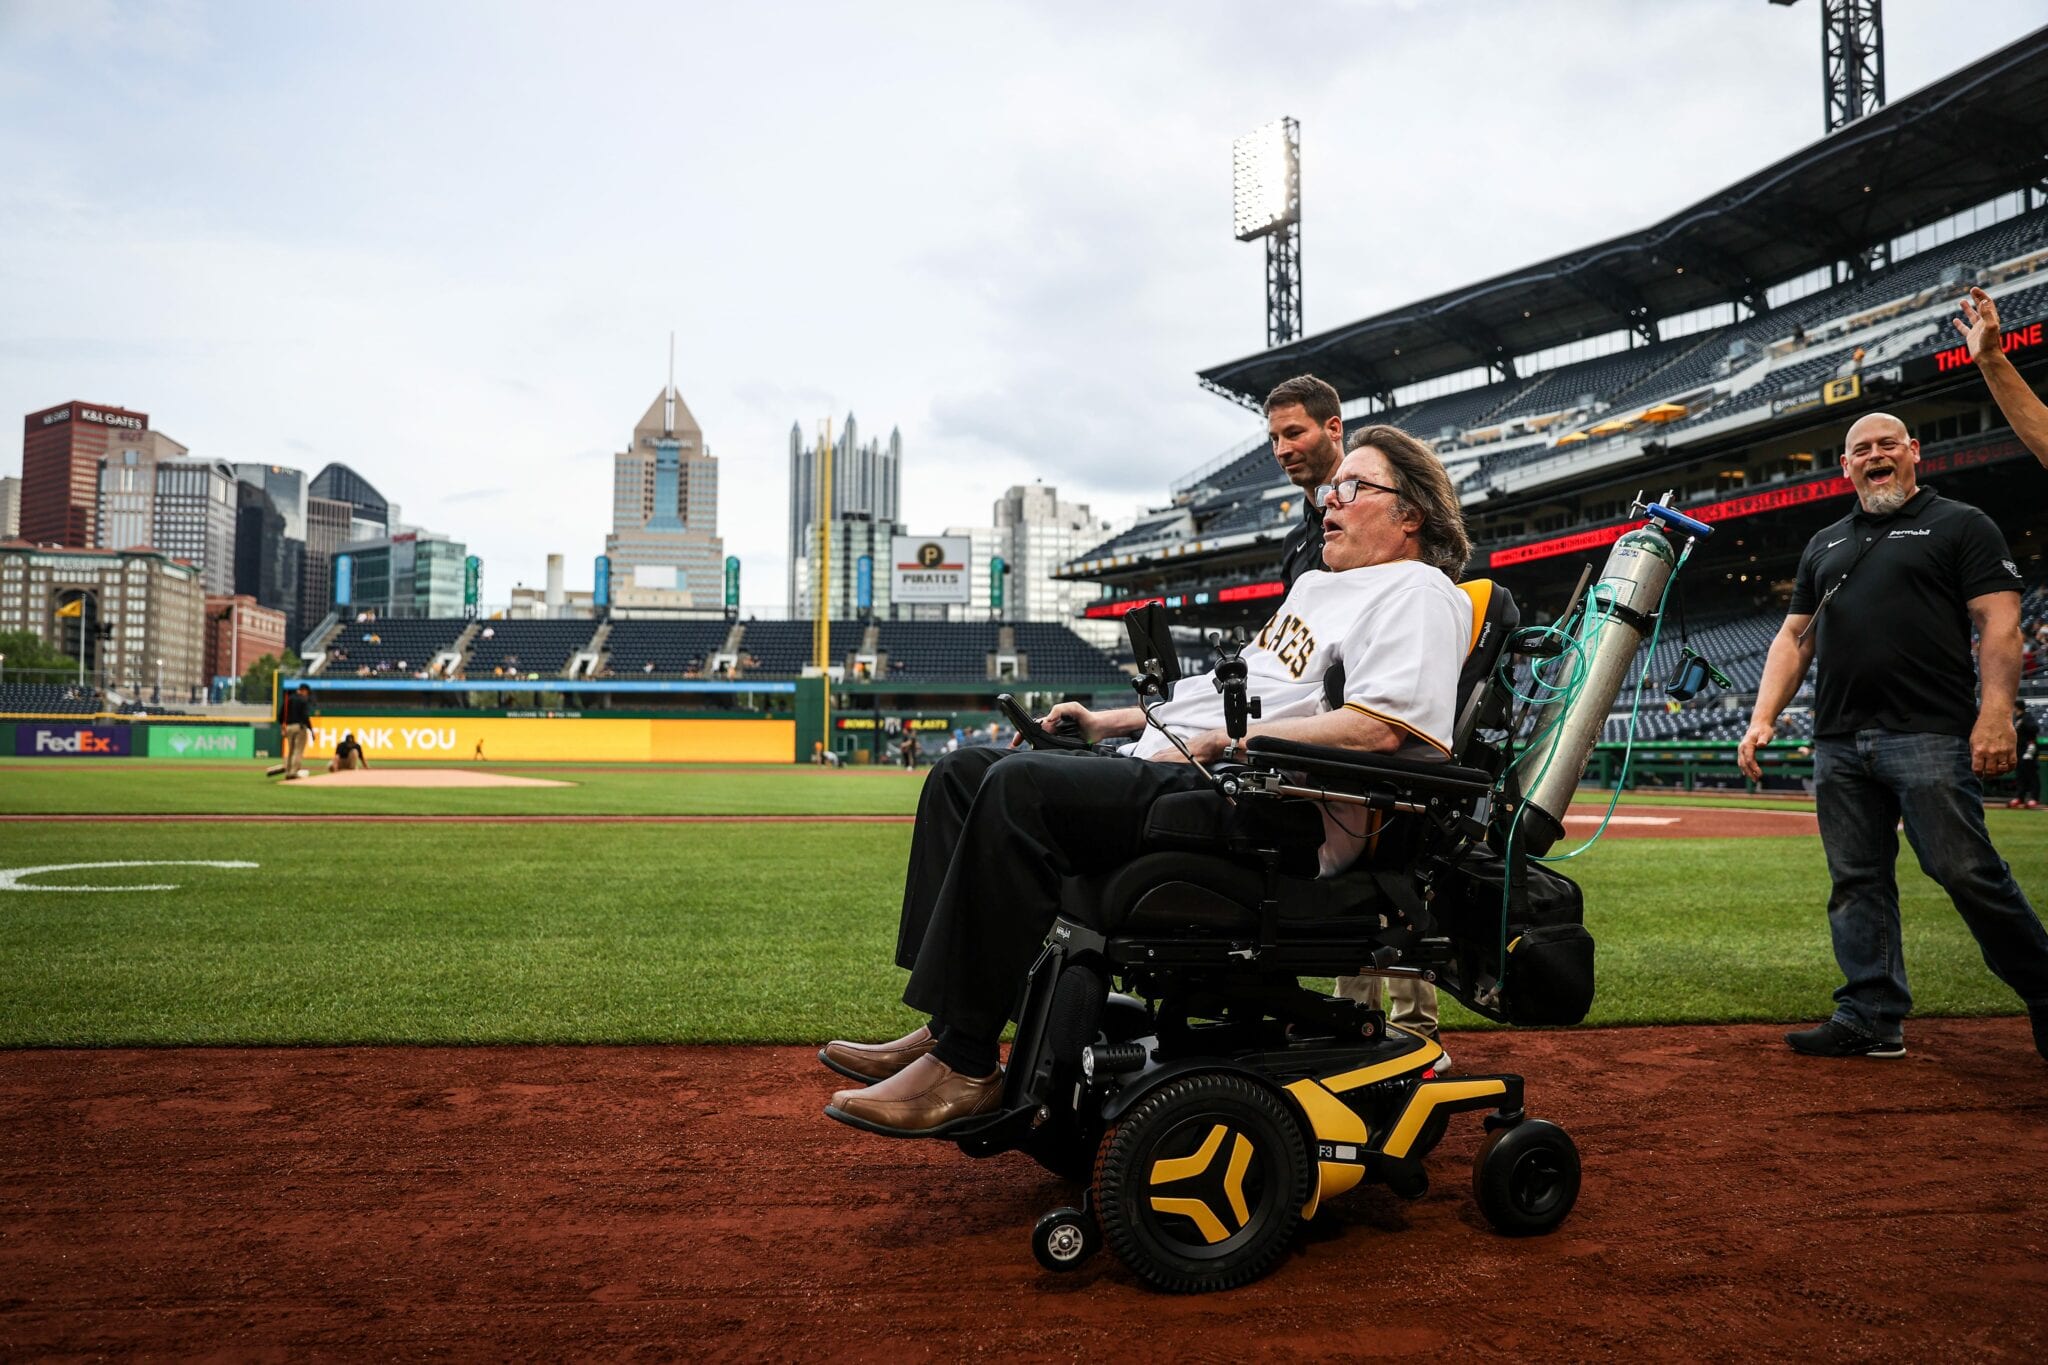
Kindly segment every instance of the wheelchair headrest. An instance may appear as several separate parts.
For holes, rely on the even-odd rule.
[[[1457,717],[1452,744],[1453,755],[1461,755],[1478,718],[1493,674],[1509,634],[1520,624],[1519,610],[1509,590],[1490,579],[1472,579],[1457,585],[1473,601],[1472,631],[1467,655],[1459,676]]]

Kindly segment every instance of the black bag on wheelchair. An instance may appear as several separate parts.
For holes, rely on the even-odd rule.
[[[1511,906],[1507,919],[1507,971],[1499,971],[1504,906],[1508,905],[1507,862],[1491,848],[1479,845],[1440,877],[1434,904],[1441,926],[1455,945],[1453,993],[1477,1011],[1503,1022],[1520,1025],[1569,1025],[1583,1021],[1594,999],[1594,940],[1583,924],[1583,897],[1576,882],[1536,861],[1525,861],[1526,904]],[[1498,995],[1488,999],[1484,988],[1498,982]]]

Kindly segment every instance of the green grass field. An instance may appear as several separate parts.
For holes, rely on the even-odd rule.
[[[910,1024],[891,959],[908,825],[75,824],[0,824],[0,870],[70,863],[176,859],[255,862],[256,869],[193,867],[96,868],[36,876],[37,885],[115,887],[174,882],[175,891],[0,891],[0,1045],[429,1042],[815,1041],[833,1035],[886,1036]],[[1602,973],[1593,1023],[1819,1019],[1836,982],[1825,926],[1826,875],[1814,839],[1610,840],[1568,867],[1585,888]],[[535,791],[324,791],[267,785],[250,766],[63,765],[0,766],[0,810],[11,812],[725,813],[887,813],[912,809],[918,783],[897,773],[516,768],[579,782],[578,788]],[[2016,1013],[2018,1001],[1988,973],[1959,917],[1907,857],[1901,871],[1909,963],[1920,1014]],[[2048,816],[1992,811],[1992,834],[2039,904],[2048,893]],[[1475,1022],[1447,1002],[1447,1027]]]

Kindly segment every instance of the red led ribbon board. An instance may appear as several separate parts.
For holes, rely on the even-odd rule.
[[[1847,478],[1837,475],[1712,503],[1703,507],[1682,509],[1689,516],[1709,524],[1767,513],[1847,494],[1852,488]],[[1616,541],[1638,522],[1629,521],[1492,552],[1489,557],[1490,569],[1603,547]]]
[[[1776,511],[1848,495],[1853,489],[1847,477],[1832,475],[1715,502],[1701,507],[1679,509],[1695,519],[1712,524]],[[1488,568],[1496,568],[1605,547],[1614,542],[1637,522],[1628,521],[1490,552]],[[1921,480],[1944,472],[2001,462],[2027,453],[2017,440],[2006,439],[1921,459],[1917,472]]]
[[[1155,595],[1092,605],[1085,609],[1084,615],[1089,618],[1117,618],[1150,603],[1165,604],[1165,597]]]
[[[1956,345],[1907,360],[1901,367],[1901,380],[1909,384],[1939,375],[1947,375],[1971,366],[1967,345]],[[2037,350],[2048,344],[2048,322],[2037,320],[2004,328],[2001,332],[2001,349],[2008,354]]]

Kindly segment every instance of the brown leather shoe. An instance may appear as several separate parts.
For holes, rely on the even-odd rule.
[[[910,1034],[893,1041],[874,1044],[863,1044],[834,1040],[819,1051],[819,1059],[831,1070],[850,1079],[870,1083],[888,1079],[931,1050],[935,1040],[928,1026],[921,1026]]]
[[[1000,1107],[1004,1085],[1004,1072],[999,1068],[988,1076],[977,1079],[959,1074],[931,1055],[918,1057],[895,1076],[864,1089],[837,1092],[825,1112],[836,1119],[867,1130],[893,1136],[915,1137],[932,1135],[960,1121],[991,1113]]]

